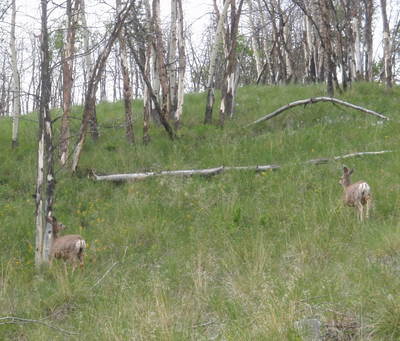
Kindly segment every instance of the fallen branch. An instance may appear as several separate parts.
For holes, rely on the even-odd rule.
[[[28,319],[24,318],[17,317],[11,316],[8,316],[4,317],[0,317],[0,325],[8,324],[27,323],[35,323],[43,325],[50,328],[69,335],[79,335],[79,333],[66,330],[48,323],[41,320]]]
[[[389,120],[388,117],[374,111],[343,101],[335,98],[327,97],[314,97],[316,98],[311,98],[297,101],[293,102],[281,107],[268,115],[264,116],[249,124],[245,127],[248,127],[256,124],[270,119],[291,108],[301,105],[313,104],[319,102],[330,102],[340,104],[351,108],[360,111],[364,112],[371,115],[379,117],[380,119]]]
[[[92,173],[96,180],[117,181],[136,180],[140,180],[145,178],[166,175],[175,175],[186,176],[199,175],[208,176],[218,174],[225,168],[221,166],[221,167],[205,169],[195,170],[179,170],[173,171],[147,172],[127,174],[100,175],[97,175],[93,170]]]
[[[92,290],[93,289],[98,286],[103,279],[109,274],[114,267],[115,266],[119,263],[118,262],[114,262],[103,275],[102,277],[98,279],[94,285],[92,286]]]
[[[370,155],[376,155],[393,152],[394,151],[388,150],[383,150],[385,151],[369,152],[360,152],[348,154],[341,156],[337,156],[332,159],[336,160],[353,157],[357,156]]]
[[[165,171],[124,174],[98,175],[92,170],[92,174],[95,180],[102,181],[112,181],[117,182],[131,180],[139,180],[144,179],[149,177],[153,177],[166,175],[179,176],[192,176],[194,175],[209,176],[218,174],[224,171],[235,170],[247,170],[264,171],[272,169],[281,168],[277,165],[259,165],[257,166],[226,167],[222,166],[214,168],[203,169],[185,170]]]
[[[332,158],[324,158],[312,159],[305,162],[305,163],[309,163],[317,165],[320,164],[325,164],[329,162],[330,161],[335,161],[348,158],[353,157],[368,155],[379,155],[381,154],[393,152],[394,151],[388,150],[383,150],[385,151],[369,152],[360,152],[352,153],[340,156],[336,156]]]
[[[219,174],[225,171],[236,170],[253,170],[257,172],[261,172],[269,170],[273,170],[281,168],[281,165],[272,164],[270,165],[242,166],[222,166],[214,168],[202,169],[167,171],[153,172],[133,173],[121,174],[101,175],[97,175],[92,169],[92,175],[96,181],[109,181],[120,182],[130,180],[139,180],[151,177],[166,175],[170,175],[177,176],[175,175],[185,176],[200,175],[207,176]],[[330,158],[323,158],[313,159],[303,162],[317,165],[321,164],[325,164],[329,162],[347,158],[368,155],[377,155],[394,152],[390,150],[382,150],[384,151],[368,152],[358,152]]]

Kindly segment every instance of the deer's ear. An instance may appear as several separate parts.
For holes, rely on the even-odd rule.
[[[343,170],[344,174],[348,174],[349,173],[349,169],[345,166],[343,166]]]
[[[349,175],[351,175],[354,171],[354,169],[351,169],[348,174]]]

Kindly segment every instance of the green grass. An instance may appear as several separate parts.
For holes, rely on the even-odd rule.
[[[328,326],[322,331],[357,340],[398,340],[400,336],[400,219],[399,88],[389,92],[377,85],[354,83],[353,88],[339,98],[388,115],[392,120],[379,125],[374,117],[326,103],[297,107],[253,128],[242,128],[248,123],[294,100],[324,95],[324,89],[318,86],[248,87],[239,90],[235,117],[223,128],[202,125],[205,99],[204,94],[186,95],[182,128],[177,141],[171,142],[161,127],[151,127],[151,144],[144,146],[141,142],[141,103],[135,103],[136,146],[126,144],[123,130],[106,128],[116,122],[123,123],[122,104],[101,103],[98,108],[101,138],[95,143],[89,137],[82,154],[79,177],[74,177],[57,164],[57,179],[55,216],[70,228],[70,233],[82,233],[88,244],[85,269],[64,275],[62,264],[57,263],[50,269],[37,274],[34,267],[34,204],[37,126],[33,121],[21,120],[20,144],[17,150],[11,150],[11,120],[4,118],[0,120],[0,272],[0,316],[14,316],[39,320],[80,335],[69,335],[39,323],[0,325],[0,340],[302,340],[294,322],[315,317]],[[357,222],[355,211],[342,205],[339,179],[343,161],[316,166],[302,162],[319,157],[331,157],[359,151],[374,151],[394,149],[394,153],[345,159],[346,165],[356,169],[352,180],[367,179],[374,193],[374,206],[371,219],[363,224]],[[258,173],[250,171],[231,171],[209,178],[193,177],[189,178],[161,177],[121,184],[94,181],[83,175],[92,167],[99,173],[131,172],[268,164],[281,164],[281,170]],[[73,133],[78,132],[79,120],[73,121]],[[79,116],[81,108],[75,108],[75,115]]]

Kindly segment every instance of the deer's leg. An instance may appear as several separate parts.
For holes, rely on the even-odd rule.
[[[358,217],[361,222],[363,221],[363,206],[360,201],[358,204],[357,202]]]
[[[371,201],[369,198],[366,202],[366,217],[368,220],[369,216],[369,212],[371,207]]]
[[[77,266],[77,263],[75,257],[71,262],[72,264],[72,272],[73,274]]]
[[[84,265],[84,255],[82,250],[81,252],[79,252],[77,257],[78,257],[80,264],[81,269]]]

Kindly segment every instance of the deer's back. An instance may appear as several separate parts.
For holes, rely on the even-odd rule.
[[[56,239],[53,244],[51,251],[51,256],[56,258],[60,258],[67,259],[78,255],[78,253],[82,252],[86,245],[84,239],[79,235],[65,235],[67,236],[62,236]]]
[[[371,196],[371,192],[370,187],[365,181],[359,181],[353,184],[352,184],[345,188],[344,193],[344,198],[343,198],[345,203],[350,206],[355,206],[356,202],[361,202],[363,205],[369,200]]]

